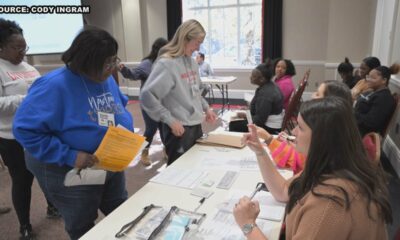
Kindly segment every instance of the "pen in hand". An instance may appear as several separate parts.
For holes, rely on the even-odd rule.
[[[252,200],[256,194],[258,192],[264,187],[263,184],[258,184],[256,188],[253,192],[250,197],[250,200]]]
[[[278,136],[282,138],[285,140],[291,142],[295,142],[293,141],[297,138],[295,136],[289,135],[285,133],[283,133]]]

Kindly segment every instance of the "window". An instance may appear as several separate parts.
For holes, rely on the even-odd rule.
[[[200,51],[205,54],[206,60],[214,67],[235,67],[252,68],[261,63],[262,9],[262,0],[226,0],[222,1],[218,0],[182,0],[183,17],[183,21],[190,19],[196,19],[202,24],[207,33],[206,38],[200,48]]]

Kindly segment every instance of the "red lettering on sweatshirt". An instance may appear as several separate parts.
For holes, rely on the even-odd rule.
[[[38,75],[37,71],[31,70],[32,71],[18,72],[7,72],[7,75],[14,81],[18,79],[27,79],[37,77]]]

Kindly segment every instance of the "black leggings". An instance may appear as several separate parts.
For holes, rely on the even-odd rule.
[[[161,123],[161,137],[166,149],[166,152],[168,156],[168,161],[167,165],[171,164],[188,150],[195,144],[197,139],[198,139],[203,135],[201,125],[188,126],[184,126],[185,130],[183,136],[179,137],[175,136],[172,132],[171,128],[165,123]]]
[[[19,222],[21,226],[30,224],[30,215],[31,193],[31,189],[34,177],[32,173],[27,169],[25,164],[24,149],[16,140],[0,138],[0,154],[5,164],[8,168],[9,173],[11,177],[12,183],[12,200]],[[49,202],[48,203],[49,206],[53,206]]]
[[[24,225],[30,224],[30,218],[31,188],[33,181],[34,177],[32,173],[26,168],[24,156],[24,151],[22,147],[16,140],[12,140],[0,138],[0,154],[5,164],[8,168],[9,173],[11,177],[12,183],[12,201],[19,220],[21,226]]]

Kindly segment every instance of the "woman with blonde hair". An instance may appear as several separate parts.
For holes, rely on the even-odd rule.
[[[206,35],[204,28],[198,21],[192,19],[184,22],[177,30],[172,40],[159,51],[159,57],[145,85],[142,89],[140,97],[143,108],[152,119],[161,122],[161,136],[165,145],[168,158],[168,165],[174,161],[195,144],[196,140],[202,136],[201,122],[205,111],[207,121],[213,122],[216,118],[215,114],[201,95],[200,86],[201,82],[198,69],[198,65],[192,57],[193,52],[198,50]]]

